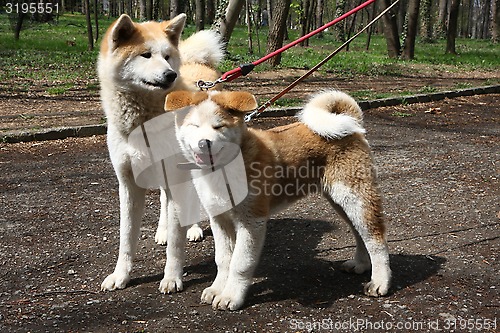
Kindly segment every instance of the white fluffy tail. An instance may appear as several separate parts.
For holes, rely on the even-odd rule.
[[[316,95],[307,103],[303,109],[297,116],[301,122],[308,126],[312,131],[321,136],[330,139],[339,139],[352,134],[357,133],[364,134],[365,130],[362,125],[362,121],[363,115],[361,109],[353,98],[342,92],[333,90],[320,93]]]
[[[210,30],[201,30],[180,43],[179,47],[182,63],[195,63],[207,65],[212,67],[216,67],[221,62],[224,57],[224,44],[221,35],[214,31]]]

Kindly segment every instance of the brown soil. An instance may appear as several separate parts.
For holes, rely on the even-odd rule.
[[[384,200],[394,281],[389,296],[380,298],[369,298],[362,295],[362,283],[369,281],[369,274],[351,275],[339,271],[340,263],[353,255],[354,241],[349,229],[320,197],[313,196],[300,202],[270,220],[263,256],[244,308],[233,313],[217,311],[198,302],[202,292],[215,277],[213,239],[208,228],[203,243],[188,243],[184,292],[163,296],[157,289],[163,271],[165,249],[154,243],[159,198],[155,190],[149,193],[133,279],[128,289],[112,292],[99,292],[100,283],[114,267],[119,240],[117,183],[109,159],[104,136],[32,143],[0,144],[2,214],[0,218],[0,332],[319,332],[324,331],[401,332],[442,330],[446,332],[499,332],[500,213],[499,158],[500,130],[499,93],[427,103],[375,109],[365,112],[365,124],[377,165]],[[72,124],[81,124],[102,117],[97,111],[94,119],[84,113],[99,109],[97,98],[83,100],[35,100],[0,100],[2,117],[15,109],[18,114],[40,114],[28,120],[12,119],[11,128],[68,125],[69,114],[61,117],[55,112],[84,112]],[[374,89],[382,85],[400,88],[412,81],[413,87],[428,85],[422,79],[390,84],[392,80],[380,78]],[[350,90],[368,83],[368,79],[323,84]],[[292,121],[288,118],[257,120],[254,126],[266,127]],[[264,77],[250,90],[266,92]],[[448,78],[446,88],[455,82]],[[277,90],[274,82],[269,90]]]
[[[47,82],[30,82],[30,93],[14,93],[0,90],[0,135],[30,131],[36,131],[44,128],[65,127],[101,124],[105,121],[97,90],[89,91],[78,89],[71,90],[60,96],[52,96],[47,94],[45,90],[49,87]],[[410,92],[440,91],[453,90],[459,87],[479,87],[500,82],[500,71],[482,72],[483,71],[465,72],[449,71],[445,69],[431,72],[414,64],[415,70],[410,66],[406,69],[407,75],[395,77],[382,76],[350,77],[338,77],[331,73],[319,72],[314,74],[283,97],[285,98],[303,100],[312,93],[325,89],[332,88],[339,89],[350,93],[363,92],[363,99],[372,99],[378,94],[382,93],[396,96]],[[273,97],[285,87],[303,74],[306,70],[292,70],[289,69],[255,73],[226,84],[226,88],[232,90],[247,90],[255,94],[258,100],[262,103]],[[12,78],[12,85],[18,84],[15,78]],[[7,87],[10,83],[4,81],[3,85]]]

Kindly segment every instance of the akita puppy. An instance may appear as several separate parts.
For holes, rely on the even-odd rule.
[[[145,196],[145,189],[138,187],[135,182],[131,166],[131,158],[136,153],[127,141],[132,130],[164,112],[164,103],[167,93],[176,90],[196,90],[196,80],[215,80],[218,76],[215,66],[222,60],[224,54],[222,40],[214,31],[202,31],[184,41],[180,41],[186,18],[186,14],[181,14],[169,21],[157,22],[134,23],[128,15],[123,15],[110,26],[105,35],[101,44],[98,62],[98,71],[101,88],[101,99],[108,123],[107,138],[110,157],[119,182],[120,216],[120,242],[118,259],[114,272],[105,279],[101,287],[103,291],[124,288],[129,280],[141,225]],[[165,269],[165,276],[160,285],[161,292],[171,292],[182,290],[183,244],[172,244],[186,237],[186,229],[180,226],[175,216],[175,202],[167,202],[165,191],[161,191],[161,210],[158,228],[155,239],[159,244],[167,243],[167,261]],[[194,240],[202,238],[200,226],[195,226],[190,229],[189,239]]]
[[[252,94],[241,92],[178,92],[168,94],[166,101],[166,111],[189,107],[177,117],[177,137],[184,155],[198,174],[194,179],[196,190],[203,205],[217,203],[221,187],[207,181],[211,173],[234,156],[234,144],[240,147],[246,173],[241,186],[248,186],[248,194],[244,200],[224,213],[210,217],[211,227],[214,237],[217,275],[212,285],[203,291],[201,302],[212,304],[214,309],[235,310],[242,307],[263,247],[267,222],[271,214],[311,192],[321,192],[352,228],[356,241],[355,258],[344,263],[343,268],[349,272],[362,273],[371,269],[371,281],[364,286],[364,293],[370,296],[378,296],[387,294],[390,285],[391,273],[380,197],[370,148],[364,134],[361,109],[351,97],[339,91],[327,91],[312,98],[298,116],[299,122],[265,131],[246,127],[243,118],[246,112],[253,110],[258,106]]]

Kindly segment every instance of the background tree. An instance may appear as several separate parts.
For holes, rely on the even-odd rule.
[[[494,0],[492,1],[491,10],[491,17],[492,15],[491,22],[491,39],[493,43],[498,43],[499,39],[500,14],[500,0]]]
[[[407,20],[407,28],[405,36],[404,44],[401,56],[404,59],[409,60],[414,59],[415,45],[418,28],[418,18],[419,14],[420,0],[410,0],[408,5]]]
[[[455,44],[457,32],[458,12],[459,10],[460,0],[451,0],[450,10],[448,24],[447,34],[447,38],[446,53],[456,54],[456,49]]]
[[[196,31],[199,31],[204,29],[205,23],[205,1],[203,0],[195,0],[195,23]]]
[[[399,57],[401,50],[401,45],[399,37],[397,20],[396,13],[396,9],[392,8],[387,14],[383,16],[384,28],[384,32],[386,40],[387,45],[388,55],[391,58],[395,58]],[[383,0],[382,3],[383,11],[391,5],[391,0]],[[398,8],[398,5],[394,6]]]
[[[287,19],[291,2],[291,0],[275,0],[274,3],[272,24],[270,25],[266,51],[268,54],[282,47],[285,34],[286,28]],[[269,60],[270,65],[275,66],[279,65],[281,61],[281,53]]]

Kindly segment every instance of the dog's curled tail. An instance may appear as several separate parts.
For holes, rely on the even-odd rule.
[[[297,116],[302,123],[309,127],[312,131],[321,136],[330,139],[339,139],[352,134],[357,133],[364,134],[365,130],[362,125],[363,119],[363,115],[359,106],[353,98],[345,93],[334,90],[320,93],[314,96],[304,107]]]
[[[225,46],[220,34],[212,30],[201,30],[180,43],[179,48],[182,63],[194,63],[206,65],[212,67],[216,67],[223,59],[225,54],[224,50]]]

